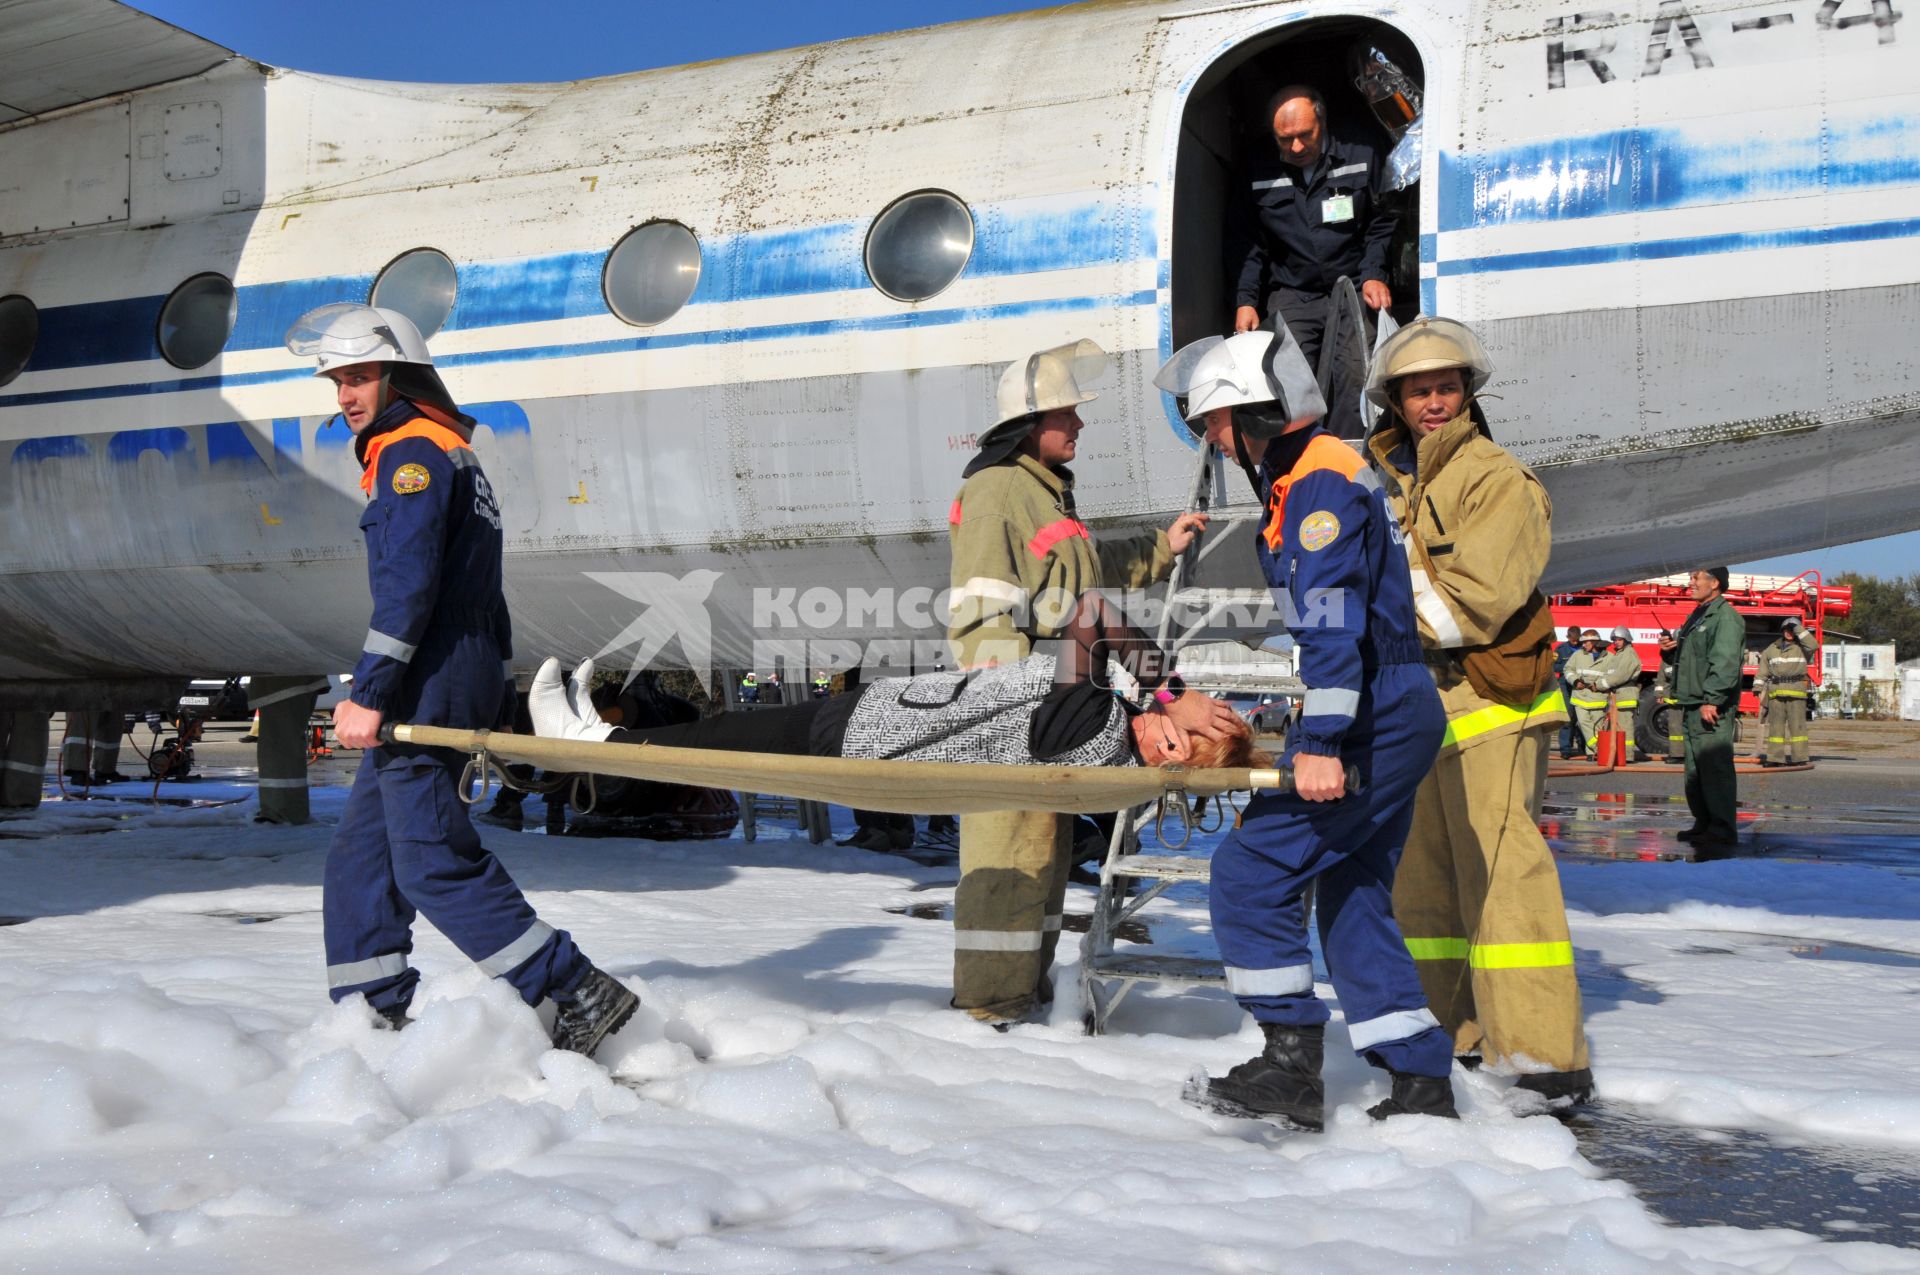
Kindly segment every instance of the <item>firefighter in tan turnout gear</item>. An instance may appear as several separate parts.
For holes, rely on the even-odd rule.
[[[1798,621],[1790,618],[1784,622],[1782,636],[1759,655],[1757,673],[1764,682],[1764,745],[1762,765],[1806,763],[1808,759],[1807,705],[1811,690],[1810,665],[1817,651],[1815,640],[1804,632]]]
[[[1586,757],[1591,760],[1596,752],[1597,738],[1606,706],[1605,694],[1587,687],[1585,677],[1602,662],[1601,638],[1597,630],[1587,629],[1580,634],[1580,647],[1568,660],[1563,670],[1562,679],[1566,685],[1566,693]]]
[[[1395,910],[1433,1011],[1453,1035],[1455,1051],[1519,1073],[1519,1085],[1557,1101],[1586,1101],[1593,1089],[1570,938],[1557,871],[1537,824],[1550,742],[1567,715],[1552,665],[1553,624],[1538,582],[1550,554],[1550,501],[1533,473],[1494,442],[1475,396],[1492,372],[1482,345],[1467,326],[1448,319],[1419,319],[1396,333],[1377,354],[1366,392],[1383,414],[1367,444],[1407,538],[1422,640],[1449,719],[1439,756],[1418,793],[1413,824],[1394,889]]]
[[[1070,470],[1082,424],[1076,408],[1098,396],[1083,387],[1106,370],[1107,356],[1093,341],[1083,340],[1033,354],[1008,367],[996,393],[997,423],[983,435],[950,512],[952,609],[948,637],[961,669],[1021,661],[1037,642],[1060,637],[1081,593],[1103,587],[1133,589],[1164,579],[1206,521],[1204,514],[1181,515],[1167,531],[1093,537],[1076,511]],[[1059,936],[1071,847],[1072,818],[1047,812],[1011,811],[961,817],[960,882],[955,893],[955,1006],[996,1025],[1018,1020],[1051,999],[1050,970]]]
[[[1612,630],[1610,645],[1596,656],[1592,662],[1567,679],[1574,684],[1573,703],[1590,759],[1594,757],[1597,732],[1607,728],[1606,715],[1610,705],[1615,711],[1614,728],[1623,732],[1626,756],[1617,760],[1623,761],[1631,758],[1634,747],[1634,716],[1638,709],[1641,662],[1632,644],[1630,632],[1622,626]]]

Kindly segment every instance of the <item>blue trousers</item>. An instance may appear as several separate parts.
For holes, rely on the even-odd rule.
[[[482,846],[456,790],[465,759],[447,751],[387,746],[365,753],[325,863],[323,913],[330,996],[336,1001],[361,992],[376,1010],[406,1006],[419,979],[409,962],[412,921],[420,913],[487,973],[508,980],[529,1004],[576,986],[591,968],[568,934],[541,922],[501,863]]]
[[[1405,1073],[1444,1077],[1452,1068],[1452,1044],[1427,1006],[1418,975],[1392,912],[1393,875],[1410,826],[1416,789],[1434,760],[1446,724],[1439,697],[1423,664],[1384,665],[1368,676],[1354,724],[1343,739],[1343,761],[1359,767],[1361,788],[1333,802],[1312,803],[1290,795],[1256,797],[1212,858],[1211,911],[1215,935],[1227,969],[1229,989],[1257,1021],[1307,1027],[1328,1022],[1330,1011],[1316,995],[1301,901],[1308,883],[1317,881],[1316,908],[1322,946],[1355,1050],[1373,1064]]]

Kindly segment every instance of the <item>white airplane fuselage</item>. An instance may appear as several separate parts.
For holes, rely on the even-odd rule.
[[[1548,0],[1216,4],[1160,0],[1085,5],[575,84],[448,86],[346,80],[228,61],[205,73],[0,125],[0,295],[31,300],[39,332],[25,370],[0,389],[0,682],[192,672],[310,673],[352,667],[368,624],[358,467],[328,387],[281,346],[291,320],[327,300],[364,300],[383,266],[415,248],[444,252],[459,272],[453,310],[430,344],[450,389],[482,423],[474,444],[503,508],[518,665],[645,642],[647,608],[671,594],[710,622],[716,664],[749,665],[753,640],[939,640],[949,508],[1007,361],[1085,335],[1116,355],[1080,443],[1078,502],[1098,527],[1163,524],[1188,501],[1195,441],[1150,378],[1173,346],[1229,325],[1218,234],[1233,189],[1227,103],[1251,59],[1333,31],[1392,29],[1416,49],[1425,79],[1425,148],[1417,199],[1420,308],[1474,323],[1497,365],[1488,408],[1498,439],[1539,470],[1556,504],[1552,587],[1630,579],[1712,560],[1744,560],[1920,527],[1920,132],[1920,37],[1885,0],[1620,0],[1615,14]],[[926,301],[900,302],[875,289],[862,258],[870,225],[895,199],[923,189],[950,192],[971,210],[975,243],[960,278]],[[632,228],[657,219],[685,225],[700,243],[698,287],[671,318],[639,328],[610,313],[601,285],[607,254]],[[183,280],[210,271],[235,285],[233,332],[210,363],[176,368],[155,346],[162,303]],[[1210,558],[1210,581],[1258,584],[1249,551]]]

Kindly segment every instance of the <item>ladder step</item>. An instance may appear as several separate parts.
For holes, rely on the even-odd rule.
[[[1133,981],[1148,981],[1194,985],[1225,985],[1223,962],[1216,959],[1164,956],[1107,954],[1090,958],[1090,968],[1097,977]]]
[[[1177,880],[1210,881],[1210,859],[1191,856],[1160,856],[1133,854],[1120,856],[1112,860],[1110,866],[1113,874],[1118,876]]]

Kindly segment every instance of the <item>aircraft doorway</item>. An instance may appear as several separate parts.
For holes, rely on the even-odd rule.
[[[1237,217],[1253,222],[1257,197],[1249,170],[1271,162],[1278,151],[1266,107],[1277,88],[1306,83],[1320,92],[1326,107],[1325,132],[1335,139],[1372,146],[1383,169],[1423,104],[1424,69],[1410,41],[1389,25],[1363,18],[1331,18],[1292,24],[1234,48],[1205,71],[1186,100],[1176,157],[1171,269],[1171,348],[1235,329],[1236,282],[1245,258],[1233,229]],[[1393,297],[1388,311],[1402,323],[1420,310],[1418,165],[1399,189],[1385,189],[1390,179],[1381,177],[1377,212],[1395,216],[1397,223],[1387,250],[1387,283]],[[1358,411],[1341,412],[1334,404],[1335,433],[1357,437],[1362,428]],[[1365,336],[1347,323],[1348,351],[1364,350]],[[1263,289],[1257,311],[1266,316],[1270,289]]]

